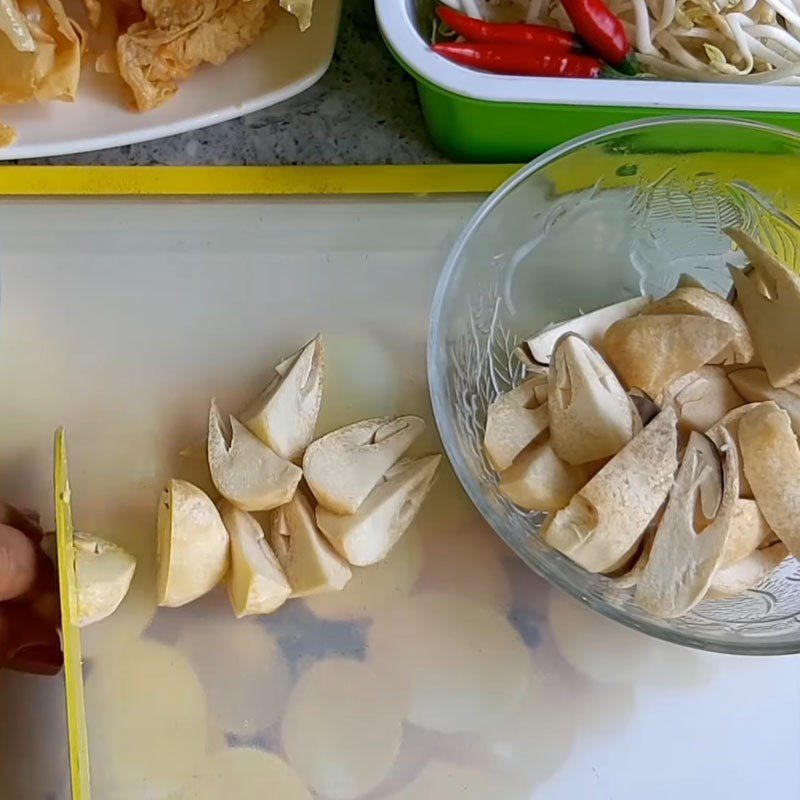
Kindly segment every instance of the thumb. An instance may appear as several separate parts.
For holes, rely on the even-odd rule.
[[[37,569],[37,559],[35,546],[24,534],[17,529],[4,524],[0,524],[0,601],[10,600],[21,596],[31,588],[35,580]]]

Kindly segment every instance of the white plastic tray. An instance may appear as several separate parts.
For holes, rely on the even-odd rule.
[[[797,87],[785,86],[747,86],[722,83],[694,83],[673,81],[593,80],[557,78],[539,78],[496,75],[464,67],[445,60],[431,50],[428,31],[418,31],[415,0],[374,0],[380,27],[390,46],[413,74],[441,89],[476,100],[530,104],[554,104],[592,106],[613,106],[707,111],[711,112],[732,111],[783,112],[797,113],[800,109]]]
[[[86,687],[96,800],[167,798],[166,787],[155,782],[110,786],[108,749],[127,744],[118,762],[135,775],[144,750],[132,708],[171,703],[157,679],[136,698],[127,684],[98,708],[98,679],[115,653],[132,652],[124,629],[149,612],[156,499],[170,474],[205,480],[201,469],[176,455],[203,430],[210,395],[231,409],[260,387],[274,362],[319,330],[326,336],[330,362],[321,429],[376,413],[419,413],[430,421],[424,365],[428,307],[443,257],[479,201],[464,199],[169,201],[29,201],[4,203],[0,220],[2,248],[0,495],[51,514],[50,467],[53,429],[63,423],[68,433],[76,525],[127,542],[140,556],[140,576],[119,614],[85,633]],[[267,748],[284,756],[281,729],[286,697],[321,657],[365,660],[378,675],[374,703],[393,703],[392,667],[369,649],[370,630],[430,592],[447,592],[459,611],[446,633],[475,630],[480,614],[490,614],[528,650],[522,669],[479,636],[446,647],[429,665],[453,659],[449,676],[406,716],[399,753],[368,800],[573,800],[579,798],[672,800],[676,797],[797,797],[800,792],[799,658],[749,660],[695,653],[650,640],[594,615],[547,587],[498,544],[445,470],[422,517],[386,569],[343,612],[340,597],[316,600],[314,610],[297,600],[273,617],[236,622],[221,591],[183,610],[160,610],[145,635],[169,647],[179,641],[192,658],[209,699],[205,747],[210,755],[231,745]],[[64,723],[59,683],[0,674],[0,796],[22,800],[67,799]],[[281,669],[264,660],[247,667],[252,650],[226,638],[247,625],[279,642]],[[402,646],[415,664],[440,641],[433,615],[410,631]],[[370,702],[330,729],[325,753],[362,723],[371,734],[363,740],[377,747]],[[214,650],[200,660],[184,637],[191,622],[217,632]],[[467,692],[463,667],[480,658],[484,669]],[[461,733],[428,730],[450,719]],[[306,724],[309,739],[322,730],[321,721]],[[432,429],[420,450],[438,446]],[[359,621],[324,621],[332,613]],[[331,697],[345,689],[332,682]],[[258,704],[273,697],[271,711]]]

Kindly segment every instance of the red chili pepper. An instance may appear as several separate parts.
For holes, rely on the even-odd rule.
[[[544,25],[517,23],[492,23],[474,19],[446,6],[439,6],[436,10],[438,17],[455,32],[470,42],[504,42],[534,45],[550,51],[562,50],[566,52],[579,52],[582,48],[579,40],[574,34]]]
[[[527,44],[499,42],[468,43],[443,43],[432,45],[435,51],[450,60],[463,65],[501,74],[547,77],[563,77],[596,78],[602,73],[603,66],[599,60],[590,56],[554,51],[545,52],[533,49]]]
[[[621,21],[610,10],[602,0],[562,0],[562,5],[579,37],[584,40],[594,54],[617,70],[630,74],[635,74],[640,71]]]

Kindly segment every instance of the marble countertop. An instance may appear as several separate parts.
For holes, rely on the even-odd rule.
[[[101,165],[248,165],[433,163],[443,160],[433,148],[424,129],[413,82],[393,59],[381,39],[371,0],[344,0],[343,16],[334,59],[328,72],[317,85],[292,100],[239,119],[196,131],[156,141],[82,154],[35,160],[25,163]]]

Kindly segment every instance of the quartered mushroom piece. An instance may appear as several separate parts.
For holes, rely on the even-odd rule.
[[[298,491],[289,503],[272,512],[269,533],[269,541],[287,578],[292,589],[291,597],[301,597],[342,589],[353,576],[350,567],[331,547],[318,528],[312,508],[302,492]]]
[[[206,594],[223,578],[229,566],[229,535],[213,502],[202,490],[186,481],[174,479],[168,483],[160,498],[158,513],[157,589],[159,605],[173,607],[184,605]]]
[[[249,615],[270,613],[280,607],[291,594],[291,588],[277,558],[266,540],[261,526],[251,514],[236,507],[224,498],[218,506],[222,520],[230,536],[231,548],[231,564],[227,580],[227,587],[230,600],[237,618]]]
[[[683,314],[707,316],[718,320],[731,326],[733,330],[732,340],[726,348],[711,359],[709,363],[726,364],[748,364],[754,356],[754,347],[747,325],[739,312],[723,297],[702,287],[691,287],[685,286],[677,288],[667,295],[647,306],[642,313],[646,315],[673,314]]]
[[[613,581],[615,587],[622,589],[635,587],[641,579],[647,565],[655,536],[657,524],[650,524],[643,537],[636,561],[632,564],[631,568],[619,574],[609,576]]]
[[[650,297],[645,296],[633,298],[589,312],[580,316],[548,326],[527,339],[515,350],[515,355],[530,368],[550,364],[553,351],[559,339],[566,334],[573,333],[579,335],[594,346],[599,346],[605,332],[614,322],[640,313],[651,301]]]
[[[695,432],[691,434],[664,514],[656,532],[647,564],[636,588],[635,599],[638,605],[658,617],[673,618],[686,613],[703,598],[725,553],[738,493],[738,471],[736,449],[725,430],[721,470],[717,448],[705,435]],[[703,486],[708,484],[713,506],[721,493],[716,513],[709,519],[702,500]],[[699,520],[707,522],[699,531],[697,524]]]
[[[756,502],[751,499],[740,498],[735,502],[730,532],[719,569],[723,569],[744,560],[760,548],[768,544],[774,538],[774,534],[760,511]]]
[[[769,381],[766,371],[762,369],[749,368],[735,371],[729,375],[729,380],[744,399],[751,402],[772,401],[789,414],[793,430],[800,437],[800,381],[791,384],[783,388],[774,388]]]
[[[81,627],[97,622],[107,617],[116,610],[128,592],[136,565],[136,559],[122,548],[115,544],[89,534],[75,532],[74,537],[75,561],[75,569],[77,588],[77,625]]]
[[[667,407],[616,455],[572,498],[567,506],[556,513],[543,530],[545,541],[591,572],[603,572],[612,568],[634,547],[668,495],[678,465],[677,454],[678,444],[677,417],[673,408]]]
[[[382,561],[409,527],[432,486],[441,458],[438,454],[417,459],[402,459],[390,468],[353,515],[339,515],[319,505],[316,510],[317,525],[335,550],[351,564],[357,566],[367,566]]]
[[[603,464],[595,462],[577,465],[568,464],[556,455],[548,439],[530,446],[517,458],[511,467],[500,474],[499,488],[501,494],[520,507],[529,511],[554,512],[566,506],[575,493],[595,474]]]
[[[759,508],[770,527],[795,558],[800,558],[800,447],[791,426],[789,415],[772,402],[765,402],[758,405],[743,416],[739,423],[739,443],[744,464],[744,470]]]
[[[682,376],[695,371],[716,358],[733,340],[736,330],[729,324],[708,316],[684,314],[656,314],[638,316],[622,320],[611,326],[605,334],[602,349],[609,362],[627,386],[641,389],[655,399],[665,387]]]
[[[506,470],[523,450],[545,432],[548,426],[547,387],[547,375],[529,378],[515,388],[503,394],[488,407],[484,439],[484,448],[491,464],[498,471]]]
[[[711,600],[716,600],[734,597],[759,585],[789,554],[785,545],[780,542],[758,548],[742,560],[717,570],[706,593],[705,598]]]
[[[669,398],[676,404],[679,415],[679,424],[685,429],[704,432],[713,426],[732,410],[743,405],[744,399],[736,391],[724,369],[718,366],[704,366],[698,370],[681,377],[665,388],[663,394],[665,398]]]
[[[753,495],[750,485],[744,472],[744,464],[738,437],[739,423],[744,415],[759,405],[757,402],[740,406],[730,411],[714,425],[705,432],[719,450],[723,445],[725,441],[723,437],[722,429],[726,430],[734,444],[737,451],[739,470],[739,489],[740,497],[752,499]]]
[[[223,420],[215,401],[212,400],[209,417],[208,448],[208,461],[212,479],[219,493],[236,506],[247,511],[268,510],[287,503],[293,496],[302,475],[301,469],[276,453],[252,433],[233,416],[229,417],[232,433],[228,439],[223,431]]]
[[[421,417],[405,416],[393,419],[388,417],[366,420],[332,432],[313,442],[306,451],[303,460],[303,472],[307,483],[319,503],[333,512],[341,514],[353,514],[391,466],[399,459],[424,430],[425,424]]]
[[[324,366],[324,350],[321,337],[317,336],[300,350],[276,366],[277,377],[267,388],[240,416],[243,423],[250,431],[282,458],[298,463],[307,447],[313,439],[321,403]]]
[[[741,230],[728,230],[728,234],[748,257],[753,268],[751,273],[735,268],[731,269],[736,293],[758,354],[774,387],[782,388],[800,380],[800,337],[798,333],[798,321],[800,317],[800,277]]]
[[[548,379],[548,403],[550,426],[550,444],[558,457],[570,464],[581,464],[613,456],[623,448],[642,427],[641,420],[633,403],[609,366],[594,348],[577,335],[567,334],[559,340],[554,351]]]

